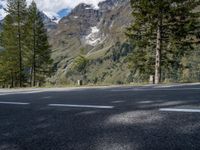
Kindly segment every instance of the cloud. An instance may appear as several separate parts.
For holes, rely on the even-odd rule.
[[[96,8],[98,8],[98,3],[102,1],[106,1],[104,0],[35,0],[35,1],[37,4],[39,9],[43,11],[52,13],[56,13],[61,10],[64,9],[69,8],[67,9],[72,9],[76,6],[81,3],[91,4],[92,5]],[[30,1],[32,0],[28,0],[28,3],[32,2]]]

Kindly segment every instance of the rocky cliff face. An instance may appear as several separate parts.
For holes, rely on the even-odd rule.
[[[109,79],[106,77],[109,71],[109,77],[113,78],[111,77],[116,73],[116,69],[110,72],[108,63],[112,69],[112,65],[123,65],[123,62],[120,62],[121,56],[126,56],[130,50],[128,46],[125,44],[126,38],[124,34],[126,27],[132,22],[130,3],[129,5],[129,0],[106,0],[106,1],[99,3],[99,9],[96,9],[89,5],[85,4],[81,4],[76,7],[70,14],[62,19],[59,23],[56,29],[49,32],[50,42],[53,49],[53,53],[52,57],[55,63],[55,67],[57,70],[54,81],[56,82],[70,80],[69,82],[76,80],[74,73],[69,77],[74,79],[69,79],[68,75],[70,71],[70,67],[73,63],[74,58],[81,54],[85,54],[84,55],[89,62],[86,68],[87,71],[83,74],[77,77],[80,78],[84,75],[88,83],[103,82]],[[94,74],[99,70],[103,71],[105,75],[103,75],[100,77]],[[116,54],[118,58],[118,62],[113,61],[115,56]],[[128,74],[123,74],[122,77],[123,78]],[[97,67],[104,68],[103,70]],[[97,70],[91,69],[96,68]],[[101,80],[98,81],[99,77]]]

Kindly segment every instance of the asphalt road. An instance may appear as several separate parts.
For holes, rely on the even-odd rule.
[[[66,89],[39,89],[17,90],[0,90],[0,150],[200,150],[200,85],[190,85],[188,86],[166,87],[155,87],[151,86],[141,87],[117,87]]]

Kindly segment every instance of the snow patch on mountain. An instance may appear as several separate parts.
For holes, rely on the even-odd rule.
[[[91,29],[89,30],[91,30],[90,34],[88,34],[85,38],[85,43],[91,45],[91,46],[95,46],[99,43],[101,42],[100,31],[97,26],[93,26],[95,27],[91,27]]]

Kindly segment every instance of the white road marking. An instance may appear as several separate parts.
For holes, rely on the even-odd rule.
[[[115,104],[120,103],[124,103],[126,101],[112,101],[111,103]]]
[[[44,91],[16,91],[18,92],[13,91],[12,93],[12,91],[10,92],[2,93],[1,91],[0,96],[11,95],[15,95],[28,94],[41,93]]]
[[[182,109],[168,108],[162,108],[158,110],[162,111],[173,112],[185,112],[196,113],[200,113],[200,109]]]
[[[112,109],[115,107],[113,106],[106,106],[92,105],[78,105],[64,104],[50,104],[47,106],[54,107],[70,107],[85,108],[92,108],[107,109]]]
[[[141,104],[149,104],[154,102],[152,101],[141,101],[137,103]]]
[[[43,99],[50,99],[52,97],[50,96],[46,96],[48,97],[43,97]]]
[[[15,105],[29,105],[31,103],[27,103],[15,102],[0,102],[0,104]]]
[[[136,89],[137,88],[129,89],[123,89],[109,90],[112,92],[124,92],[128,91],[126,92],[133,91],[178,91],[193,90],[200,90],[200,88],[168,88],[170,89],[165,88],[161,88],[155,87],[157,88],[147,89],[141,89],[143,88],[139,89],[140,88]]]
[[[174,91],[187,90],[200,90],[200,88],[183,88],[179,87],[181,88],[168,88],[170,89],[166,88],[153,88],[156,90],[161,90]]]

